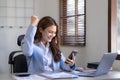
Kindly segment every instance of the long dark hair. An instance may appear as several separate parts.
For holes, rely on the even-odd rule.
[[[42,18],[39,22],[37,26],[37,30],[34,38],[35,40],[35,42],[40,42],[42,37],[42,32],[41,34],[40,29],[45,30],[46,28],[51,26],[54,25],[58,28],[56,28],[57,30],[56,31],[56,35],[52,40],[50,43],[50,47],[53,55],[54,61],[56,62],[60,61],[61,57],[61,52],[59,46],[59,35],[58,37],[59,33],[58,29],[59,31],[58,27],[59,29],[59,27],[53,18],[49,16],[46,16]]]

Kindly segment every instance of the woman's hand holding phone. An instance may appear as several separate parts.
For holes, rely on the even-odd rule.
[[[75,60],[76,54],[79,52],[76,50],[72,51],[71,53],[66,60],[65,63],[69,65],[69,66],[73,66],[75,64]]]
[[[77,50],[73,50],[68,57],[70,59],[71,59],[76,56],[76,54],[79,52]]]

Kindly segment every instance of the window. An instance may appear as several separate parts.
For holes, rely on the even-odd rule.
[[[120,25],[119,20],[118,14],[119,12],[119,6],[117,5],[120,5],[120,3],[117,2],[120,2],[119,0],[108,0],[108,52],[119,52],[120,48],[118,47],[120,46],[119,42],[119,38],[120,34],[119,36],[119,30],[120,26],[117,25]],[[118,53],[118,55],[116,59],[119,60],[120,60],[120,53]]]
[[[34,11],[33,8],[34,10],[34,6],[35,0],[0,0],[0,12],[1,10],[0,15],[0,28],[24,28],[28,26],[31,15],[33,15]]]
[[[86,8],[85,4],[86,0],[60,0],[60,18],[61,34],[61,44],[64,45],[81,46],[85,46],[85,40],[86,42],[85,38],[86,39],[85,35],[86,33],[85,29],[86,27],[85,22],[86,24],[85,20],[86,16],[86,11],[85,6]]]

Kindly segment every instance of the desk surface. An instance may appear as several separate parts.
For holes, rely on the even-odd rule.
[[[117,80],[116,79],[120,80],[120,72],[114,71],[109,72],[108,74],[100,76],[94,77],[81,77],[70,79],[58,79],[61,80],[99,80],[97,79],[101,80],[105,79],[106,80],[115,80],[113,79]],[[15,75],[11,74],[0,74],[0,80],[16,80],[12,77]],[[49,79],[44,79],[47,80],[51,80]],[[26,80],[28,79],[23,79]],[[32,78],[31,80],[33,80]],[[40,76],[40,75],[39,74],[39,76]],[[41,79],[40,78],[40,80],[41,80]]]

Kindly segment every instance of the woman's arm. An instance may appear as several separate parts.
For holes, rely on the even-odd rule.
[[[21,46],[24,54],[28,56],[31,56],[33,52],[34,38],[36,31],[37,27],[36,26],[38,22],[38,17],[36,16],[32,16],[31,19],[31,23],[28,28],[24,38],[21,43]]]

